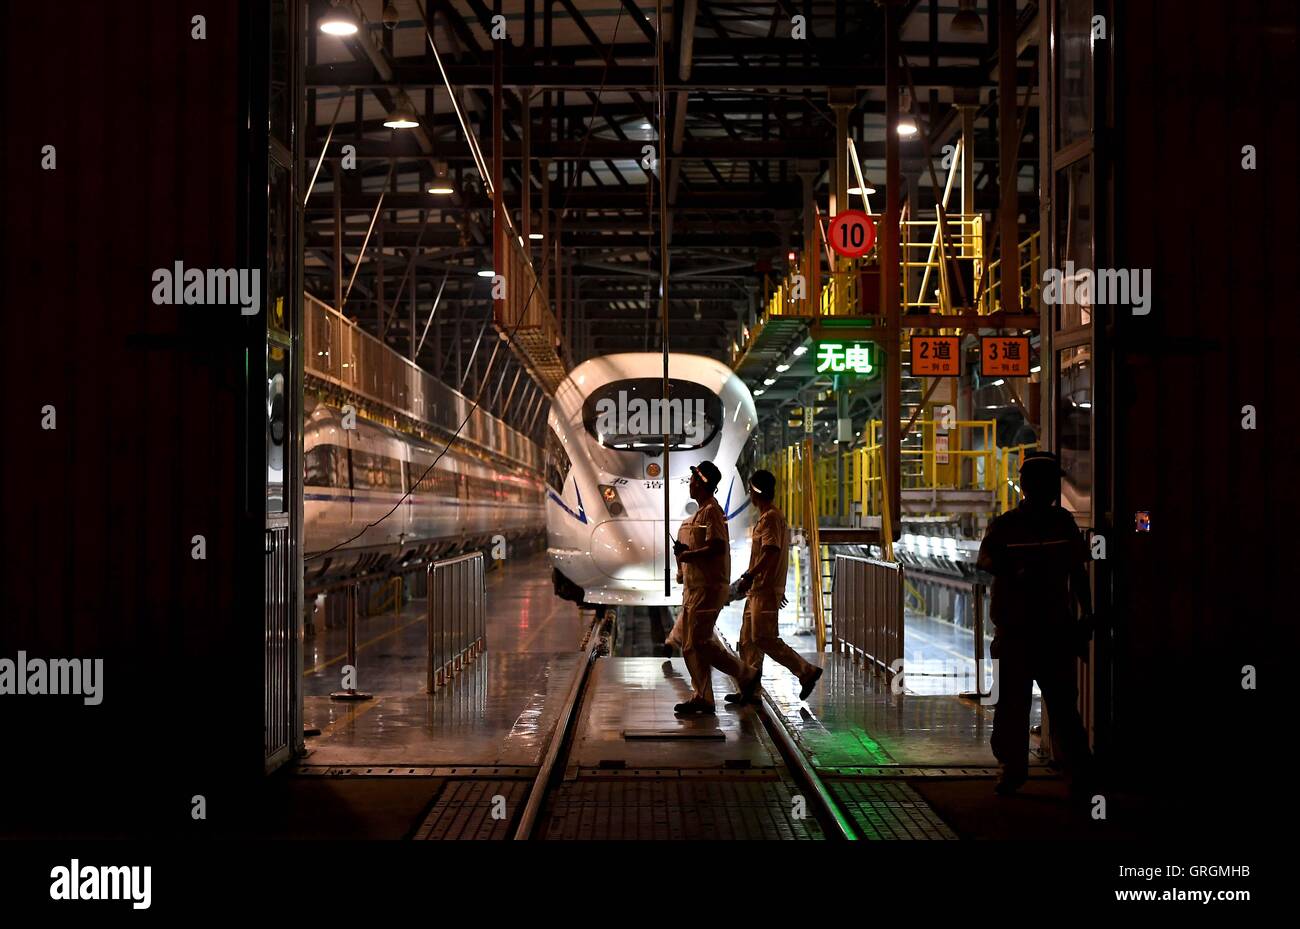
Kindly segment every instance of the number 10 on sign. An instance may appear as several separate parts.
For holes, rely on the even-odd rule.
[[[874,244],[876,233],[874,224],[867,214],[858,210],[848,210],[835,215],[827,234],[834,252],[846,258],[859,258],[867,254]]]

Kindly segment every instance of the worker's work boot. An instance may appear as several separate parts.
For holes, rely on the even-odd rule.
[[[801,700],[806,700],[812,692],[823,673],[822,667],[814,667],[805,677],[800,679],[801,686],[800,697]]]
[[[1012,769],[1003,764],[1000,770],[1000,775],[994,790],[999,796],[1011,796],[1027,781],[1027,772],[1021,769]]]

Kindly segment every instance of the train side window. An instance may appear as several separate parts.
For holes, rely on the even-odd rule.
[[[346,459],[340,454],[344,449],[330,445],[318,445],[308,451],[305,457],[305,485],[310,486],[336,487],[345,486],[340,480],[341,476],[340,462]]]
[[[547,436],[545,448],[545,465],[547,482],[557,494],[561,494],[568,474],[571,468],[571,460],[560,439],[554,429],[549,429]]]

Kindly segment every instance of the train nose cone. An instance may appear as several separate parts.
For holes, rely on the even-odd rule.
[[[610,578],[623,581],[649,581],[663,578],[663,565],[664,549],[662,521],[648,520],[610,520],[599,525],[592,534],[591,557],[597,568]]]

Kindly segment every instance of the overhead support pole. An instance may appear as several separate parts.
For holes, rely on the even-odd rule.
[[[504,200],[502,147],[504,131],[504,93],[502,83],[504,42],[495,44],[492,56],[493,77],[492,108],[491,191],[493,205],[493,270],[495,274],[503,274],[509,259],[505,237],[508,227]],[[504,321],[506,310],[504,299],[494,295],[501,292],[493,278],[493,318]],[[516,282],[507,280],[507,287],[514,286]]]
[[[828,93],[828,102],[834,112],[835,120],[835,158],[833,164],[833,181],[828,215],[833,218],[849,207],[848,195],[849,179],[848,148],[848,134],[849,114],[856,102],[856,91],[851,88],[833,88]]]
[[[357,263],[355,264],[339,308],[341,313],[343,304],[346,304],[360,267],[364,260],[369,241],[375,225],[381,211],[384,198],[387,192],[387,187],[396,167],[396,160],[390,167],[389,172],[385,179],[384,187],[381,191],[358,257]],[[381,304],[380,309],[382,314],[383,308]]]
[[[679,35],[678,66],[678,77],[683,82],[689,81],[692,72],[694,35],[698,4],[697,0],[684,0],[678,23]],[[674,118],[671,144],[673,155],[680,155],[683,149],[689,95],[689,91],[681,90],[674,94]],[[675,205],[678,198],[681,168],[679,159],[673,159],[668,172],[668,197],[670,206]]]
[[[961,152],[960,208],[963,215],[970,215],[975,212],[974,197],[975,165],[974,150],[974,131],[975,117],[979,102],[978,91],[974,93],[954,91],[954,98],[957,103],[960,116]]]
[[[445,272],[424,327],[418,346],[416,347],[414,355],[417,356],[423,345],[430,325],[438,308],[450,271],[450,265]]]
[[[522,88],[521,93],[522,138],[521,143],[522,155],[521,178],[522,182],[521,199],[521,233],[523,240],[522,246],[527,254],[531,256],[530,234],[532,230],[531,165],[531,88]]]
[[[516,366],[516,373],[504,404],[498,408],[503,419],[506,411],[508,410],[513,399],[517,385],[523,372],[523,367]],[[502,382],[504,385],[504,378]]]
[[[998,36],[999,44],[998,73],[999,185],[998,231],[1000,240],[1001,271],[999,277],[1001,310],[1016,314],[1020,313],[1020,294],[1018,214],[1019,210],[1017,188],[1019,134],[1017,114],[1017,80],[1016,65],[1017,55],[1016,0],[996,0],[999,6]]]
[[[663,370],[661,399],[666,406],[670,401],[669,356],[669,258],[668,249],[670,232],[667,221],[668,191],[664,181],[667,177],[669,151],[665,143],[668,117],[667,108],[668,99],[666,91],[664,19],[663,0],[656,0],[656,18],[655,23],[658,83],[657,94],[658,103],[659,165],[659,176],[660,270],[661,341]],[[664,430],[662,438],[663,472],[664,595],[671,596],[672,573],[671,566],[672,539],[669,518],[670,509],[670,491],[673,481],[670,466],[670,448],[668,418],[664,416]]]
[[[899,137],[900,47],[899,43],[900,7],[895,1],[885,5],[886,141],[886,198],[881,260],[882,302],[885,317],[884,336],[885,363],[882,418],[884,422],[884,473],[886,477],[891,536],[896,542],[901,536],[900,452],[901,448],[900,422],[901,410],[900,268],[899,263],[902,176]]]
[[[343,299],[342,192],[342,172],[341,163],[333,169],[332,193],[333,197],[333,270],[334,310],[342,311]]]
[[[805,277],[806,296],[815,306],[819,297],[820,273],[820,258],[817,248],[818,228],[817,217],[818,213],[814,193],[814,184],[820,172],[820,164],[800,161],[797,166],[798,175],[801,181],[803,217],[803,273]]]
[[[554,288],[552,282],[555,271],[553,261],[546,260],[546,250],[551,247],[550,200],[550,162],[544,158],[540,163],[541,177],[541,198],[542,206],[540,211],[542,239],[541,251],[543,256],[541,287],[543,298],[548,305],[553,305]],[[558,306],[556,315],[559,322]]]
[[[545,392],[539,389],[536,406],[531,415],[528,426],[525,432],[530,434],[535,427],[538,416],[545,407],[545,402],[547,398]]]

